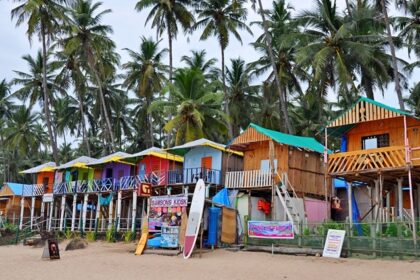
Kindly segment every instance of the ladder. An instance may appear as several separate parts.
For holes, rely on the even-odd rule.
[[[293,222],[293,228],[295,233],[299,235],[299,225],[302,220],[299,214],[299,212],[292,198],[297,198],[296,194],[287,177],[287,174],[283,173],[281,177],[276,171],[276,175],[279,177],[280,181],[279,183],[275,185],[275,190],[278,197],[285,211],[288,220]],[[290,194],[287,187],[289,185],[293,193],[293,197]]]

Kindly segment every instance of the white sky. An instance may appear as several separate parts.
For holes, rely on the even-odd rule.
[[[27,53],[34,54],[38,49],[39,45],[35,36],[31,47],[28,41],[25,33],[26,29],[26,25],[16,28],[15,23],[11,21],[10,14],[11,9],[17,4],[10,0],[8,1],[0,1],[0,80],[4,78],[9,82],[14,76],[13,70],[27,71],[26,65],[21,57]],[[126,48],[137,50],[140,40],[140,36],[148,36],[156,37],[155,31],[150,28],[150,25],[145,26],[144,23],[147,12],[137,13],[134,9],[136,0],[103,0],[102,10],[108,8],[112,9],[113,13],[108,15],[103,18],[103,23],[111,25],[114,30],[112,37],[115,41],[117,45],[117,49],[121,56],[121,62],[124,63],[127,58],[126,53],[121,49]],[[173,44],[174,54],[174,66],[179,65],[180,58],[184,55],[188,55],[191,49],[206,49],[209,57],[220,58],[220,50],[216,40],[212,39],[205,41],[199,41],[199,31],[191,36],[186,36],[181,33]],[[231,42],[226,51],[226,63],[229,64],[229,58],[236,58],[239,56],[248,62],[256,60],[259,56],[250,45],[261,32],[255,26],[251,28],[255,31],[253,36],[241,31],[243,46],[232,37]],[[375,98],[388,104],[393,106],[397,106],[397,100],[396,96],[393,92],[393,84],[390,84],[383,99],[381,93],[377,92]],[[306,9],[310,9],[313,5],[315,1],[302,0],[289,0],[288,2],[294,7],[296,12]],[[248,22],[259,20],[259,16],[249,8]],[[345,0],[337,0],[339,12],[345,7]],[[418,80],[419,70],[416,74],[412,76],[410,82],[410,87]],[[263,4],[265,8],[271,7],[272,0],[263,0]],[[166,37],[162,39],[161,47],[167,47]],[[401,56],[406,57],[406,53],[401,53]],[[409,95],[407,90],[404,95]]]

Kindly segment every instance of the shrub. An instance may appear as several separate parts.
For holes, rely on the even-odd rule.
[[[86,235],[86,240],[90,242],[96,241],[96,233],[94,232],[87,232]]]
[[[105,241],[106,240],[108,242],[115,242],[116,240],[115,233],[115,229],[113,225],[111,228],[106,231]]]
[[[124,240],[126,243],[130,243],[131,242],[135,239],[136,235],[136,233],[132,231],[128,231],[124,233]]]

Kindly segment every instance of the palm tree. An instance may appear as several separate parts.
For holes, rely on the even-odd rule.
[[[207,53],[206,50],[201,50],[197,51],[195,50],[191,50],[191,56],[189,56],[185,55],[181,57],[181,62],[184,62],[187,66],[188,67],[192,69],[197,69],[201,71],[205,76],[210,78],[210,76],[214,74],[215,70],[214,65],[216,64],[217,60],[218,59],[212,58],[211,58],[207,60],[206,57]]]
[[[68,11],[69,15],[69,23],[64,28],[65,37],[61,43],[64,53],[70,54],[77,53],[86,66],[88,72],[91,76],[99,91],[99,102],[102,108],[101,110],[105,123],[105,131],[108,138],[108,143],[111,151],[114,151],[115,139],[103,90],[103,82],[115,74],[115,66],[119,61],[119,57],[115,52],[115,43],[107,36],[112,32],[112,28],[108,25],[101,24],[102,17],[110,13],[110,8],[99,12],[97,11],[103,3],[99,2],[93,3],[89,0],[76,0],[71,5]]]
[[[415,116],[419,117],[420,115],[420,82],[418,82],[410,91],[410,96],[405,101],[408,106],[414,114]]]
[[[53,114],[55,122],[55,127],[58,135],[63,137],[64,145],[68,144],[67,143],[66,138],[67,131],[72,135],[76,135],[77,133],[79,121],[79,117],[77,113],[79,110],[77,102],[74,98],[70,96],[66,96],[66,97],[58,99],[55,103],[53,109]]]
[[[273,39],[269,29],[269,25],[266,19],[265,14],[261,0],[258,0],[259,12],[261,16],[264,33],[264,41],[267,50],[269,61],[273,70],[273,75],[274,79],[277,89],[279,97],[280,110],[282,114],[285,125],[285,131],[293,134],[294,130],[290,120],[288,111],[287,106],[287,101],[282,90],[282,85],[279,72],[276,61],[273,49]],[[290,25],[290,14],[288,10],[290,7],[286,5],[284,1],[281,0],[277,3],[273,2],[274,9],[273,10],[273,20],[279,22],[283,25]],[[256,0],[252,0],[254,7]]]
[[[246,128],[252,119],[252,112],[259,101],[257,95],[259,87],[251,85],[250,69],[245,67],[245,61],[240,58],[235,59],[231,59],[231,67],[226,69],[226,74],[228,98],[229,109],[232,126],[233,138],[239,135],[241,130]]]
[[[157,34],[160,37],[166,30],[168,38],[169,58],[169,81],[172,81],[173,71],[173,54],[172,41],[178,36],[178,25],[179,23],[185,32],[190,29],[195,20],[193,14],[188,9],[191,5],[192,0],[139,0],[136,4],[135,8],[139,13],[145,9],[151,8],[151,9],[146,19],[145,24],[152,20],[151,28],[156,28]]]
[[[173,96],[171,100],[158,100],[153,102],[150,108],[151,111],[164,109],[168,115],[175,115],[165,126],[166,131],[176,130],[176,137],[175,144],[177,145],[203,137],[207,137],[214,140],[216,136],[221,137],[227,133],[225,123],[227,117],[220,109],[224,95],[215,91],[215,85],[209,84],[205,79],[201,71],[186,68],[177,70],[175,74],[172,88],[170,89]]]
[[[127,71],[125,75],[125,79],[123,85],[129,89],[134,91],[138,98],[144,98],[147,107],[149,107],[154,98],[154,94],[161,91],[166,80],[165,76],[166,66],[162,64],[162,58],[167,54],[167,49],[159,50],[159,40],[157,43],[150,38],[149,39],[142,36],[139,53],[129,49],[125,49],[128,53],[130,57],[130,61],[122,65],[122,68]],[[151,114],[149,111],[146,116],[147,120],[147,136],[145,139],[147,148],[154,146],[154,140],[153,119]]]
[[[258,106],[256,106],[255,111],[253,119],[256,123],[264,127],[275,130],[280,130],[281,128],[280,123],[281,115],[279,110],[277,109],[279,100],[273,92],[276,92],[277,88],[275,87],[273,83],[265,81],[261,87],[261,98],[259,98]]]
[[[406,16],[400,16],[394,18],[395,24],[395,29],[399,32],[398,36],[404,40],[407,46],[409,56],[413,50],[419,59],[420,57],[420,0],[413,0],[408,2],[406,8]]]
[[[198,2],[196,12],[198,16],[198,20],[193,29],[203,28],[203,31],[200,37],[200,40],[206,40],[211,36],[217,37],[221,52],[221,66],[223,90],[225,97],[225,111],[228,116],[229,114],[229,108],[227,100],[228,96],[227,97],[225,70],[225,51],[230,41],[230,34],[232,34],[236,39],[242,43],[242,39],[237,30],[241,29],[245,30],[252,35],[252,32],[245,22],[247,17],[247,10],[243,6],[245,2],[244,0],[207,0]],[[232,128],[230,122],[228,123],[229,131],[229,137],[232,137]]]
[[[4,78],[0,83],[0,120],[6,120],[10,117],[13,112],[14,108],[15,110],[15,106],[13,103],[10,99],[10,87],[9,82],[8,84]]]
[[[15,0],[20,4],[11,11],[12,19],[16,19],[16,25],[19,26],[25,22],[27,22],[28,27],[26,32],[30,42],[34,34],[39,35],[42,45],[42,58],[43,64],[42,84],[44,99],[44,111],[54,159],[57,164],[58,162],[58,153],[56,140],[54,136],[51,120],[50,111],[50,105],[47,82],[47,51],[49,42],[54,40],[56,33],[64,15],[64,10],[61,4],[65,2],[65,0],[41,0],[37,1],[29,0]]]

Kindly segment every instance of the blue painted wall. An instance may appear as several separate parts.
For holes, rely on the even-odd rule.
[[[201,167],[201,159],[204,157],[212,157],[212,169],[219,170],[223,169],[222,168],[222,151],[209,147],[197,147],[192,149],[184,155],[184,169],[189,168],[197,168]]]

